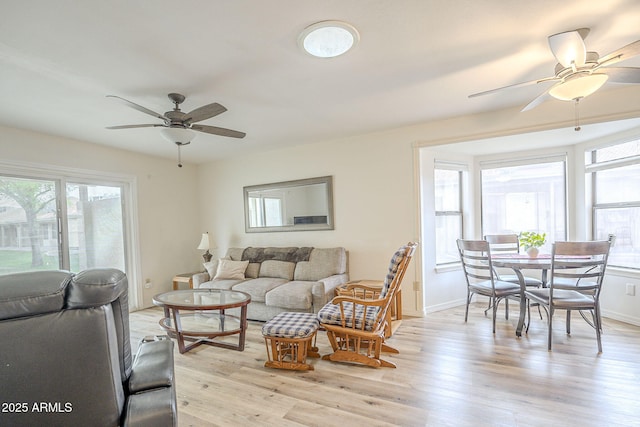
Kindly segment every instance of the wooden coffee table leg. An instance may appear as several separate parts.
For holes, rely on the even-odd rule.
[[[174,326],[176,334],[176,339],[178,343],[178,347],[181,354],[185,353],[187,350],[185,346],[183,332],[182,334],[182,329],[180,319],[179,310],[175,308],[173,310],[173,314]]]
[[[238,350],[242,351],[244,350],[246,330],[247,330],[247,305],[245,305],[241,307],[240,329],[239,340]]]

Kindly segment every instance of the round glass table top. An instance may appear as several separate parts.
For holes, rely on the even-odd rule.
[[[248,304],[251,300],[251,296],[244,292],[228,290],[206,289],[189,289],[187,290],[177,290],[159,294],[153,297],[153,303],[159,306],[197,310],[212,310],[220,308],[226,308],[239,307]]]

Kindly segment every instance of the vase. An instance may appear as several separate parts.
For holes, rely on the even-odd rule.
[[[537,257],[539,253],[539,249],[535,247],[531,247],[527,249],[526,248],[526,252],[530,258],[535,258]]]

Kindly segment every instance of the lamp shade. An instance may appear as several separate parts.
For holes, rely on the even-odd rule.
[[[169,141],[169,142],[176,143],[183,145],[189,144],[196,134],[194,131],[182,127],[176,126],[178,127],[165,127],[160,130],[163,137]]]
[[[567,101],[578,99],[586,97],[592,94],[605,84],[608,78],[607,74],[580,74],[555,85],[549,91],[550,95],[557,99]]]
[[[210,244],[209,235],[208,233],[203,233],[201,239],[201,240],[197,248],[198,249],[203,250],[207,250],[211,248]]]

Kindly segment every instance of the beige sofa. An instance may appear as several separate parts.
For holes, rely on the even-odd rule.
[[[346,251],[343,247],[327,248],[289,247],[249,247],[245,248],[230,248],[224,258],[205,264],[207,271],[193,276],[193,288],[229,289],[245,292],[251,295],[251,302],[248,307],[248,319],[266,321],[283,312],[291,311],[317,313],[335,294],[335,287],[348,282],[347,257]]]

